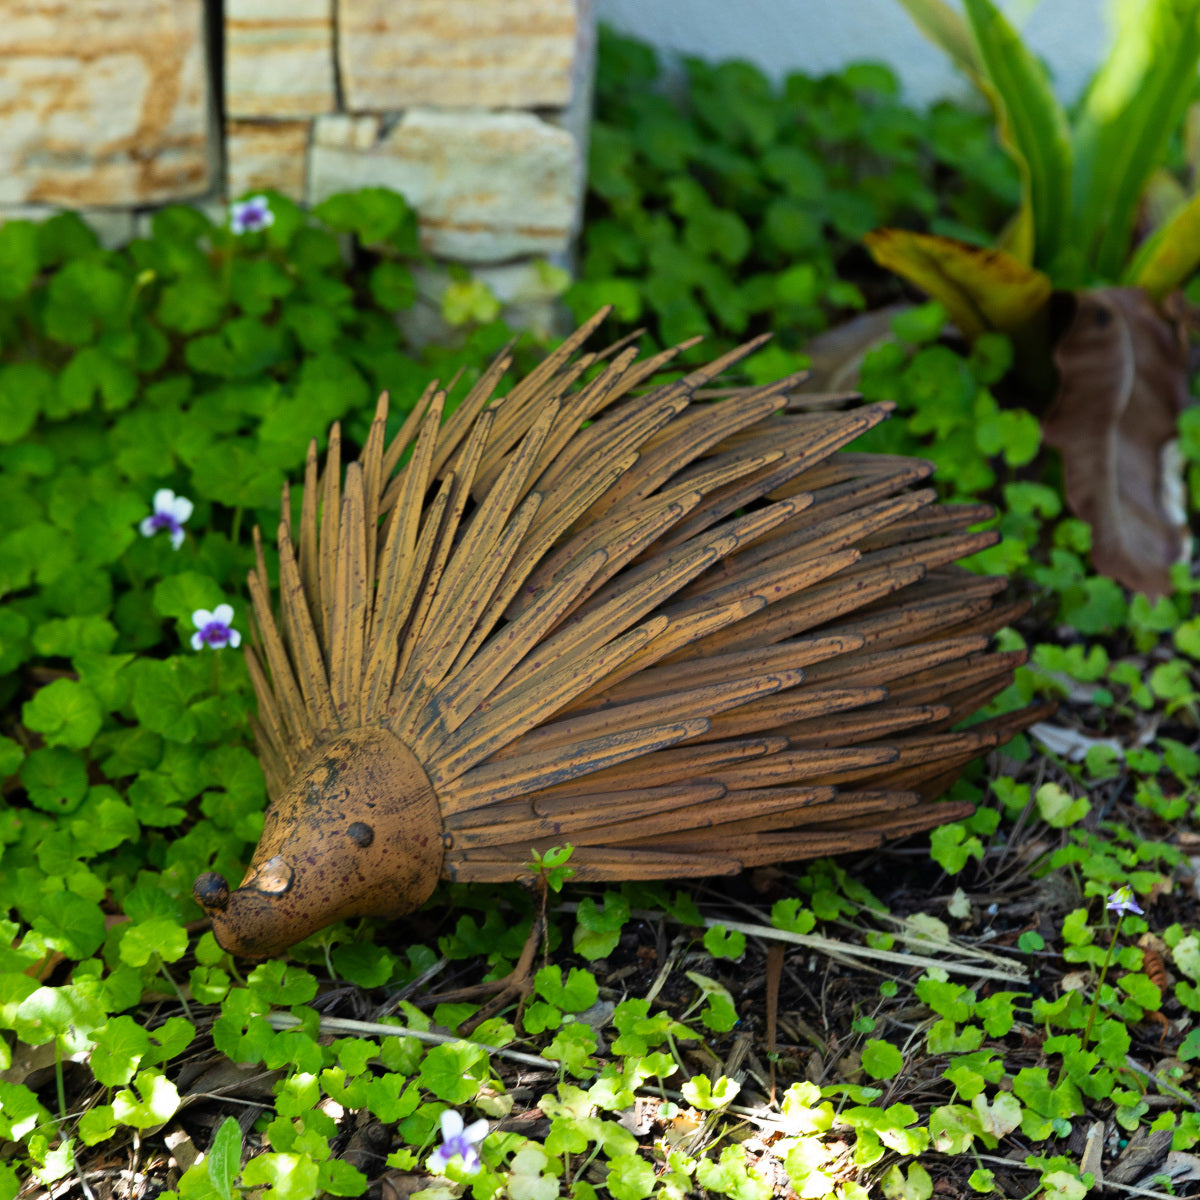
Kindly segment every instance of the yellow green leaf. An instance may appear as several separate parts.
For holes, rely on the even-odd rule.
[[[961,15],[942,0],[899,0],[924,35],[947,54],[959,69],[969,76],[977,86],[981,86],[982,64],[971,30]]]
[[[1118,23],[1112,51],[1093,79],[1084,98],[1075,130],[1074,236],[1100,279],[1115,279],[1129,251],[1130,237],[1140,210],[1142,194],[1156,164],[1162,161],[1171,135],[1177,130],[1193,90],[1200,53],[1200,0],[1126,0],[1114,6]]]
[[[1017,159],[1022,176],[1023,204],[1032,210],[1037,258],[1049,264],[1060,252],[1067,230],[1071,172],[1071,146],[1067,117],[1057,99],[1045,70],[992,0],[963,0],[987,82],[995,91],[989,95],[1001,124],[1001,140]]]
[[[1015,213],[1005,224],[996,239],[996,247],[1011,255],[1025,265],[1032,265],[1035,250],[1034,237],[1034,226],[1032,209],[1027,202],[1022,202]]]
[[[1017,165],[1022,177],[1022,197],[1019,209],[1000,236],[998,244],[1023,262],[1032,264],[1034,252],[1034,226],[1033,199],[1029,165],[1018,143],[1003,96],[987,73],[975,35],[965,18],[942,0],[899,0],[921,32],[945,53],[981,94],[996,115],[999,142]]]
[[[987,330],[1011,331],[1028,321],[1048,300],[1053,286],[1046,275],[1002,251],[978,247],[946,237],[887,228],[873,231],[863,240],[877,262],[915,284],[943,304],[949,315],[966,337],[972,340]]]
[[[1180,208],[1143,243],[1127,270],[1125,283],[1142,288],[1157,301],[1179,286],[1192,274],[1200,260],[1200,194],[1196,194]]]

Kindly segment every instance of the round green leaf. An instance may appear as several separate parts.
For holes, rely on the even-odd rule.
[[[889,1079],[898,1074],[903,1065],[903,1059],[900,1051],[892,1044],[882,1040],[868,1039],[864,1045],[862,1053],[862,1067],[874,1079]]]
[[[313,209],[313,214],[333,228],[345,232],[354,232],[365,245],[403,237],[412,221],[412,210],[402,196],[395,192],[380,186],[332,196]]]
[[[372,272],[370,278],[370,287],[372,295],[379,306],[387,310],[397,310],[410,308],[416,299],[416,286],[411,271],[401,263],[385,259]]]
[[[82,801],[88,787],[87,771],[83,762],[69,750],[57,747],[35,749],[27,758],[20,772],[31,803],[44,811],[67,813],[74,811]]]
[[[212,610],[225,599],[220,586],[209,576],[193,571],[183,571],[165,578],[155,586],[153,594],[153,607],[159,615],[173,618],[190,623],[192,614],[199,609]]]
[[[115,1116],[121,1123],[140,1129],[148,1129],[163,1124],[175,1113],[179,1106],[179,1096],[175,1085],[157,1071],[140,1071],[133,1083],[139,1095],[127,1088],[115,1094],[113,1106]]]
[[[71,657],[83,652],[105,655],[112,649],[117,637],[117,630],[106,618],[97,615],[71,617],[43,622],[34,631],[32,642],[38,653],[46,656]]]
[[[144,1056],[149,1054],[151,1047],[149,1034],[130,1016],[113,1016],[95,1034],[96,1046],[91,1058],[92,1071],[97,1081],[107,1087],[124,1086],[131,1081]]]
[[[318,1193],[318,1165],[309,1154],[279,1153],[268,1152],[253,1158],[247,1163],[242,1175],[242,1183],[250,1187],[265,1184],[271,1185],[271,1190],[267,1194],[274,1200],[308,1200]]]
[[[67,891],[59,891],[45,897],[40,906],[41,911],[33,922],[34,929],[45,936],[48,946],[74,959],[82,959],[91,956],[104,940],[106,928],[104,915],[97,904]]]
[[[39,267],[37,249],[37,227],[33,222],[25,220],[7,220],[0,227],[0,301],[13,301],[24,295],[36,277]]]
[[[45,411],[52,402],[55,394],[55,379],[46,368],[34,362],[21,362],[0,367],[0,444],[17,443],[31,431],[40,411]],[[0,225],[0,235],[11,225]],[[0,269],[0,280],[4,275]]]
[[[87,1034],[105,1022],[106,1016],[92,996],[79,987],[69,985],[61,987],[40,986],[17,1005],[12,1025],[19,1039],[29,1045],[39,1045],[73,1030],[78,1034]]]
[[[158,319],[165,328],[189,335],[209,329],[219,321],[225,305],[225,298],[221,289],[213,279],[190,274],[185,280],[169,285],[163,289],[157,312]]]
[[[84,685],[74,680],[58,679],[37,691],[32,699],[22,706],[22,719],[29,729],[42,733],[50,746],[65,746],[72,749],[81,749],[89,745],[100,729],[103,719],[100,705],[94,694]]]
[[[111,1138],[117,1127],[112,1105],[98,1105],[82,1113],[78,1125],[78,1133],[84,1144],[88,1146],[96,1145]],[[0,1182],[0,1194],[2,1194],[2,1182]]]
[[[144,967],[156,953],[164,962],[175,962],[187,949],[187,932],[177,922],[165,917],[154,917],[149,920],[127,929],[121,940],[119,951],[121,960],[129,966]]]
[[[173,741],[188,742],[196,736],[196,722],[188,706],[198,691],[198,686],[192,675],[178,658],[163,660],[141,660],[130,669],[138,668],[132,694],[133,708],[140,722],[147,728]]]
[[[126,407],[137,392],[137,378],[131,367],[120,361],[98,346],[89,346],[78,351],[59,375],[57,390],[46,406],[47,415],[56,419],[88,411],[98,395],[106,411],[113,411]]]
[[[466,1042],[459,1042],[432,1047],[428,1052],[419,1070],[419,1078],[422,1086],[430,1090],[438,1098],[454,1105],[461,1105],[474,1097],[487,1074],[487,1053],[482,1047]]]
[[[16,773],[24,759],[25,752],[23,747],[13,739],[5,736],[0,736],[0,780]]]

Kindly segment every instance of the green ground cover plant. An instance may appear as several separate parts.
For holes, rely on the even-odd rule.
[[[510,334],[497,321],[468,327],[458,350],[400,351],[392,313],[412,302],[413,214],[398,196],[370,190],[332,199],[309,216],[270,195],[271,224],[238,235],[189,209],[166,209],[128,250],[103,251],[76,217],[0,226],[0,500],[16,518],[0,539],[0,778],[0,1200],[48,1187],[97,1189],[114,1168],[190,1200],[364,1195],[373,1180],[425,1200],[795,1196],[926,1200],[934,1194],[1083,1197],[1100,1163],[1114,1181],[1152,1189],[1170,1148],[1187,1153],[1200,1141],[1200,908],[1188,872],[1199,820],[1200,625],[1188,570],[1176,568],[1174,593],[1151,604],[1090,570],[1088,527],[1064,513],[1036,422],[995,399],[1012,347],[997,333],[966,347],[942,339],[945,312],[933,304],[901,313],[861,367],[863,394],[898,406],[862,448],[933,457],[947,498],[998,503],[1002,541],[976,564],[1008,575],[1033,606],[1000,640],[1030,655],[998,707],[1056,697],[1059,750],[1023,737],[957,785],[979,810],[921,842],[856,861],[763,872],[725,889],[574,886],[566,847],[535,864],[551,888],[549,927],[530,1002],[468,1029],[477,1006],[424,1001],[443,986],[506,973],[534,919],[534,898],[519,888],[447,887],[410,921],[333,926],[274,961],[239,964],[219,948],[189,896],[193,876],[210,868],[236,878],[261,829],[265,785],[250,745],[251,688],[233,642],[248,633],[244,587],[252,525],[277,523],[279,486],[302,465],[308,436],[340,418],[358,440],[383,386],[400,412],[430,378],[465,370],[458,395]],[[806,337],[843,314],[899,294],[853,245],[864,230],[903,211],[941,230],[989,234],[1016,181],[982,119],[941,107],[926,118],[902,108],[886,72],[871,66],[773,91],[749,67],[690,64],[686,94],[659,104],[650,52],[612,38],[604,40],[590,222],[574,304],[610,301],[659,340],[708,332],[721,346],[771,327],[782,345],[746,369],[772,375],[800,361]],[[702,203],[685,185],[693,159],[668,157],[675,144],[714,148]],[[1200,499],[1200,428],[1184,414],[1182,448],[1192,503]],[[812,186],[797,196],[787,168],[762,175],[773,149]],[[723,255],[742,227],[753,242],[736,260]],[[813,133],[819,105],[841,135]],[[746,297],[722,310],[723,283]],[[1141,1173],[1119,1173],[1146,1146]]]
[[[587,218],[579,280],[565,296],[578,320],[609,303],[629,327],[646,326],[660,345],[705,335],[707,354],[769,329],[778,337],[754,369],[776,375],[792,370],[806,341],[836,319],[878,302],[878,273],[864,290],[859,239],[880,224],[919,221],[946,234],[996,230],[1019,196],[1017,172],[989,136],[986,118],[945,102],[920,115],[900,102],[897,78],[883,64],[862,64],[820,79],[794,74],[780,89],[749,63],[685,60],[683,80],[669,81],[651,48],[602,30],[597,82],[597,114],[591,133]]]

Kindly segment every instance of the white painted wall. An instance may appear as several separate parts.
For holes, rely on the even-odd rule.
[[[886,61],[901,78],[908,100],[921,105],[939,97],[965,95],[968,90],[949,65],[944,55],[921,35],[897,0],[596,0],[598,19],[663,50],[717,61],[732,58],[749,59],[778,81],[791,71],[819,74],[834,71],[853,61],[872,60]],[[1105,0],[999,0],[1001,6],[1052,70],[1059,93],[1068,101],[1076,96],[1103,56],[1109,37]]]

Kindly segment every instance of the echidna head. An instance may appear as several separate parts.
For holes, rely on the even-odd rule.
[[[242,884],[232,892],[222,877],[209,871],[196,879],[192,895],[212,919],[215,939],[228,952],[256,958],[278,953],[332,922],[356,916],[397,917],[415,909],[431,895],[441,870],[443,851],[441,820],[433,789],[412,752],[390,732],[378,728],[353,730],[321,745],[266,811],[263,834]]]

